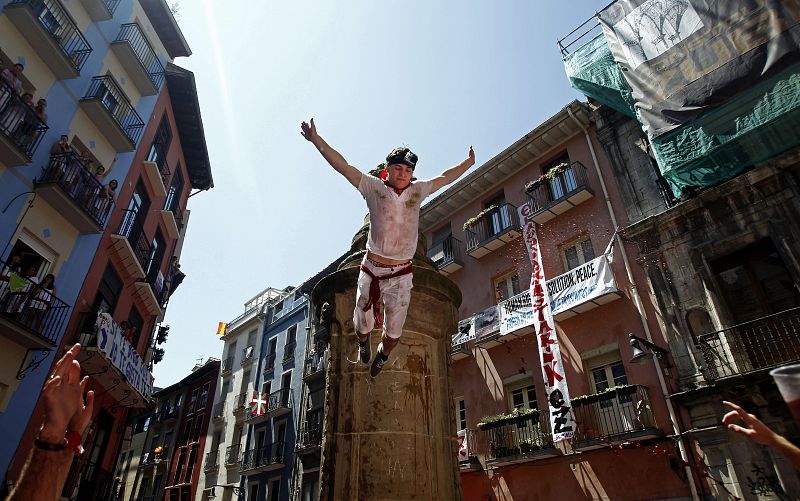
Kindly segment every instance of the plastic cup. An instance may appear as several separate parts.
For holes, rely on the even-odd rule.
[[[770,372],[783,398],[786,402],[795,420],[800,424],[800,364],[794,364],[774,369]]]

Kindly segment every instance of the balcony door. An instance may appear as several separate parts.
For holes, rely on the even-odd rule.
[[[543,171],[545,175],[557,168],[562,172],[553,175],[548,182],[549,192],[550,190],[551,201],[555,201],[565,196],[577,188],[577,181],[573,169],[570,164],[570,158],[566,154],[544,166]],[[565,169],[561,168],[565,164],[569,166]]]
[[[593,404],[596,415],[595,432],[600,436],[608,436],[620,434],[634,429],[636,415],[631,395],[619,395]],[[597,358],[591,361],[604,364],[599,366],[590,365],[590,372],[592,387],[595,393],[601,393],[613,387],[627,385],[628,381],[623,364],[619,359],[619,352],[615,352]]]
[[[498,207],[498,210],[494,211],[488,218],[487,229],[489,237],[495,236],[505,229],[509,228],[511,224],[510,217],[507,210],[505,197],[503,193],[502,193],[485,204],[486,208],[493,206]]]
[[[133,249],[136,250],[135,245],[141,235],[146,217],[150,207],[150,199],[144,186],[140,178],[129,203],[126,215],[122,225],[120,234],[127,237]]]

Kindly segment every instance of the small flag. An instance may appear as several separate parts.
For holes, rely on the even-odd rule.
[[[251,404],[250,411],[253,416],[260,416],[266,414],[266,409],[267,401],[263,393],[259,392],[254,392],[253,398]]]
[[[218,325],[217,335],[225,335],[226,333],[227,327],[227,323],[223,322],[219,322]]]

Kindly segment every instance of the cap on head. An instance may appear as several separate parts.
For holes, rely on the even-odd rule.
[[[409,150],[411,149],[404,147],[399,147],[392,150],[386,158],[386,164],[403,164],[409,166],[413,170],[415,167],[418,160],[418,156]]]

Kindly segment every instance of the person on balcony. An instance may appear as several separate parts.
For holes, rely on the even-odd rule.
[[[13,96],[17,96],[21,94],[23,90],[23,86],[20,77],[24,69],[23,65],[18,63],[11,66],[13,67],[3,69],[0,73],[0,78],[2,78],[2,82],[0,82],[0,113],[2,113],[8,105],[12,102]]]
[[[7,135],[12,136],[15,142],[20,143],[21,134],[20,131],[27,113],[33,113],[33,95],[27,92],[21,95],[21,102],[10,102],[0,117],[0,129]]]
[[[34,330],[38,330],[41,326],[46,312],[51,307],[55,297],[56,291],[54,283],[54,274],[48,274],[37,284],[33,283],[28,294],[28,299],[25,307],[26,311],[24,316],[27,324]]]
[[[93,213],[102,221],[104,221],[115,201],[116,197],[116,193],[115,191],[118,186],[117,180],[112,180],[103,186],[99,194],[95,197]]]
[[[365,199],[369,210],[370,222],[366,254],[360,266],[353,319],[362,363],[369,363],[371,356],[369,337],[375,325],[383,327],[381,341],[370,369],[371,377],[378,376],[401,337],[410,301],[412,284],[412,260],[417,246],[420,205],[426,197],[459,178],[475,161],[473,147],[469,148],[467,158],[431,180],[411,182],[418,157],[407,148],[403,147],[393,149],[386,158],[386,179],[364,174],[346,161],[342,155],[328,145],[317,132],[313,118],[307,123],[302,121],[301,132],[304,138],[313,144],[330,165],[356,187]],[[380,317],[380,302],[384,304],[384,317]]]
[[[37,270],[35,266],[30,266],[24,270],[21,276],[14,274],[9,275],[9,294],[7,298],[4,311],[6,315],[16,320],[24,310],[31,288],[38,282],[35,276]]]
[[[7,313],[7,304],[11,296],[12,288],[21,286],[20,290],[26,285],[21,277],[22,271],[22,258],[20,254],[16,253],[10,256],[8,261],[2,268],[0,272],[0,301],[0,312]]]

